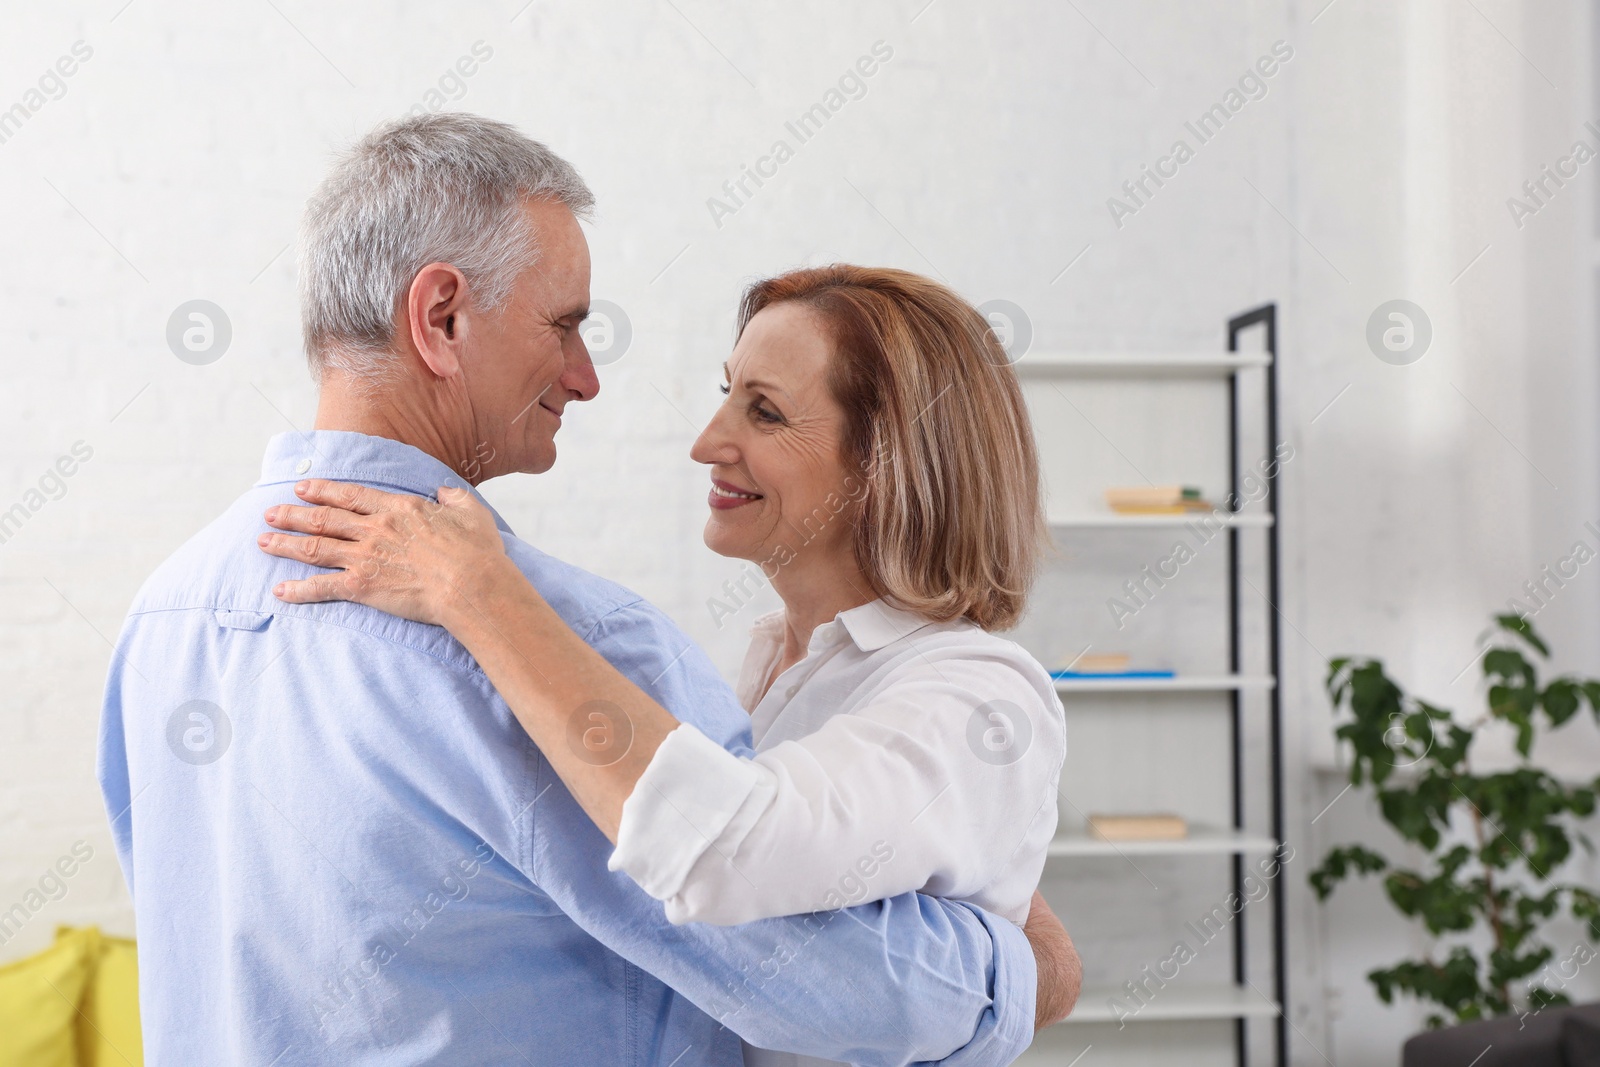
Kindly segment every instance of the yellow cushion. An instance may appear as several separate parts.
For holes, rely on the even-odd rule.
[[[135,944],[132,940],[105,935],[90,927],[98,943],[98,958],[91,961],[91,970],[77,1019],[77,1039],[80,1067],[142,1067],[143,1061],[138,999],[138,980]],[[58,939],[84,932],[62,927],[57,930]]]
[[[73,931],[58,937],[56,944],[42,952],[0,968],[0,1033],[6,1036],[0,1043],[0,1067],[77,1067],[75,1021],[98,939],[98,931]]]

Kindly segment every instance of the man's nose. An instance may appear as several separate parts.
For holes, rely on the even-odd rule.
[[[567,392],[570,400],[585,401],[593,399],[599,393],[600,385],[592,359],[586,345],[580,335],[567,354],[560,383]]]

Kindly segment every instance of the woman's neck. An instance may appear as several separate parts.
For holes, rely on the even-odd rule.
[[[831,621],[842,612],[868,603],[877,598],[852,559],[846,564],[824,568],[808,567],[801,573],[799,568],[785,568],[773,577],[772,584],[783,600],[785,611],[784,650],[773,677],[805,657],[811,637],[817,627]]]

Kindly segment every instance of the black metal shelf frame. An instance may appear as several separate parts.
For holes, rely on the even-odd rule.
[[[1282,692],[1280,626],[1277,618],[1280,600],[1280,523],[1276,452],[1278,439],[1276,303],[1268,303],[1228,320],[1228,352],[1237,352],[1240,333],[1256,326],[1265,325],[1265,347],[1270,357],[1265,366],[1265,445],[1270,459],[1264,473],[1266,509],[1272,520],[1263,532],[1266,539],[1268,671],[1274,682],[1267,694],[1271,835],[1282,846],[1285,830],[1282,745]],[[1286,899],[1281,886],[1271,895],[1275,994],[1279,1010],[1274,1022],[1277,1067],[1288,1066],[1288,1015],[1286,951]],[[1230,672],[1241,673],[1240,572],[1240,527],[1228,526],[1229,651]],[[1232,793],[1234,828],[1244,830],[1243,782],[1242,693],[1236,689],[1231,693]],[[1239,420],[1240,367],[1229,370],[1229,469],[1231,510],[1239,510]],[[1247,981],[1246,922],[1234,923],[1235,981],[1242,986]],[[1235,1020],[1235,1040],[1239,1067],[1248,1067],[1247,1020],[1242,1017]],[[1233,891],[1243,901],[1244,856],[1233,856]]]

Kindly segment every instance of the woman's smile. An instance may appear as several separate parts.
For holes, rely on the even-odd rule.
[[[712,477],[713,486],[708,497],[708,502],[712,508],[722,510],[736,508],[763,498],[762,494],[752,493],[720,479]]]

